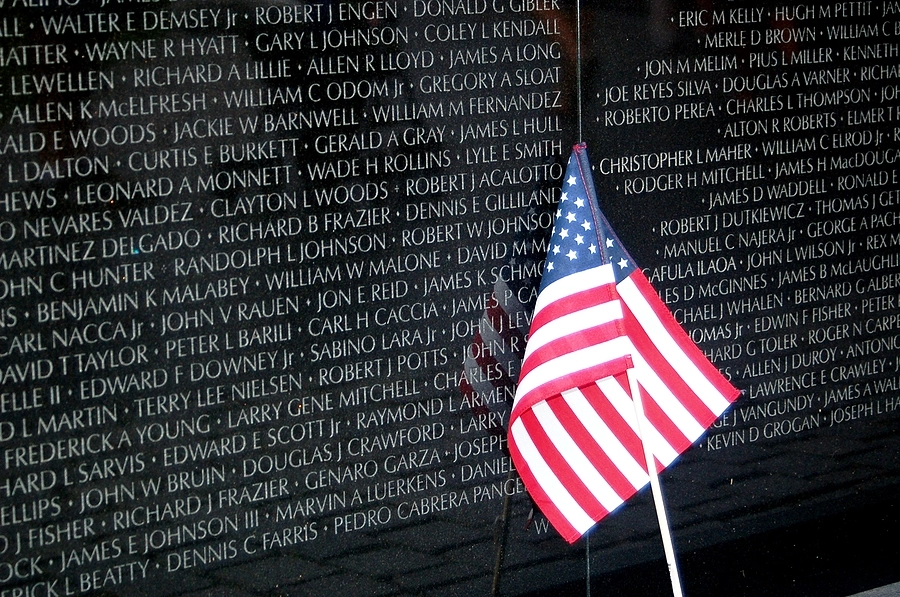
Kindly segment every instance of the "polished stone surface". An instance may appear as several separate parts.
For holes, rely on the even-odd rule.
[[[900,596],[900,583],[896,583],[894,584],[888,585],[851,596],[849,597],[893,597]]]

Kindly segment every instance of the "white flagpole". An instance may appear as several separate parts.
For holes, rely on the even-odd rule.
[[[637,416],[638,425],[649,475],[651,488],[662,538],[667,563],[674,596],[683,597],[682,587],[675,554],[673,542],[658,475],[652,450],[645,439],[646,435],[642,430],[647,424],[643,407],[640,388],[634,369],[630,368],[628,372],[629,382]]]

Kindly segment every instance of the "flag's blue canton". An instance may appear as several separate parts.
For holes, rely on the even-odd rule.
[[[613,263],[617,282],[629,275],[635,267],[632,260],[610,228],[603,215],[595,211],[593,198],[595,193],[591,176],[582,170],[589,167],[586,160],[580,161],[573,155],[568,164],[548,250],[544,274],[541,285],[542,289],[557,280],[571,274],[607,263]]]
[[[628,277],[637,267],[633,259],[620,242],[603,214],[599,214],[600,223],[597,225],[600,231],[599,236],[602,240],[606,258],[612,263],[616,281],[617,284]]]
[[[557,280],[573,273],[602,265],[602,254],[595,225],[595,220],[588,197],[585,181],[577,160],[570,159],[563,183],[553,231],[548,249],[547,260],[542,281],[542,289]]]

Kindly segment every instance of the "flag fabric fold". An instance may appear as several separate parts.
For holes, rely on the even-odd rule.
[[[552,525],[571,544],[650,481],[642,444],[650,446],[658,471],[666,467],[704,433],[739,395],[679,325],[621,243],[599,208],[585,145],[578,144],[569,160],[510,418],[509,441],[511,457],[530,494]],[[630,369],[638,381],[646,422],[639,426],[627,374]]]

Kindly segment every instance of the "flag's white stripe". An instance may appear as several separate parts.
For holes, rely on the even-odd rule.
[[[650,338],[656,348],[685,381],[692,390],[707,406],[714,414],[719,415],[729,407],[729,402],[718,390],[687,355],[678,343],[668,332],[631,278],[628,278],[617,285],[620,295]]]
[[[639,438],[650,445],[652,452],[661,463],[666,466],[672,462],[679,454],[651,424],[643,425],[644,434],[641,433],[642,428],[638,426],[634,401],[618,382],[611,378],[606,378],[597,382],[597,384],[607,397],[612,405],[628,424]],[[649,476],[645,482],[649,481]]]
[[[705,429],[684,406],[682,402],[674,394],[640,352],[636,350],[632,354],[634,365],[638,380],[649,396],[645,398],[644,403],[651,397],[659,406],[666,415],[683,434],[692,442],[703,434]]]
[[[607,425],[580,390],[576,389],[562,393],[564,398],[575,414],[610,460],[635,489],[639,489],[648,482],[648,476],[641,466],[631,455],[616,435]]]
[[[605,264],[597,267],[568,275],[552,283],[541,291],[536,301],[535,310],[535,316],[546,306],[575,293],[616,283],[611,264]]]
[[[617,300],[612,300],[587,308],[572,312],[551,321],[534,331],[530,337],[524,358],[527,359],[531,354],[545,345],[557,340],[588,329],[622,319],[623,315],[621,303]]]
[[[650,446],[652,454],[657,458],[664,468],[668,467],[677,458],[679,454],[665,438],[648,422],[646,426],[651,428],[646,432],[649,437],[647,442]]]
[[[620,505],[623,501],[583,453],[560,422],[545,400],[536,405],[532,410],[555,447],[592,494],[606,510],[611,512]]]
[[[515,444],[536,481],[554,504],[573,527],[582,534],[591,528],[594,522],[565,488],[544,460],[521,421],[517,419],[512,425],[510,430]]]
[[[587,369],[630,354],[631,344],[625,337],[617,337],[608,341],[569,353],[564,354],[545,362],[531,370],[520,380],[516,395],[516,400],[540,386],[562,376]]]
[[[606,396],[610,403],[638,437],[640,437],[640,431],[637,422],[636,414],[633,402],[630,396],[622,386],[612,377],[607,377],[597,380],[596,384],[601,391]]]

